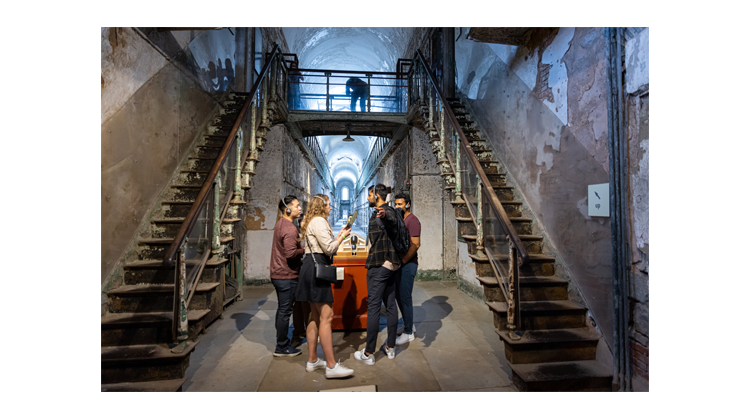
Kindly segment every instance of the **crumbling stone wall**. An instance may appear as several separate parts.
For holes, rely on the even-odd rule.
[[[165,193],[173,175],[203,131],[209,117],[218,112],[218,102],[227,91],[235,88],[235,83],[240,83],[238,90],[246,90],[252,67],[236,61],[246,60],[247,28],[195,31],[162,31],[157,28],[101,28],[102,58],[102,106],[101,110],[102,132],[102,185],[101,194],[102,230],[101,234],[102,260],[102,289],[120,274],[116,271],[134,250],[134,239],[148,231],[151,217],[158,207],[159,197]],[[271,41],[277,39],[280,28],[275,28],[265,37]]]
[[[649,373],[649,29],[645,28],[627,41],[625,47],[625,78],[626,90],[628,159],[630,182],[629,194],[630,212],[631,278],[632,291],[630,313],[630,353],[633,378],[632,385],[635,391],[648,391]]]
[[[102,228],[101,233],[101,276],[102,288],[116,275],[115,271],[133,250],[133,238],[148,230],[150,217],[158,197],[163,194],[174,173],[203,129],[207,119],[217,109],[214,99],[200,87],[196,79],[166,59],[131,28],[101,28],[102,48],[101,203]],[[187,48],[189,38],[183,34],[176,37],[179,48]]]
[[[314,167],[306,158],[289,133],[283,125],[276,125],[269,132],[251,181],[251,187],[246,195],[244,228],[246,229],[243,256],[244,279],[246,284],[270,283],[270,269],[271,247],[274,226],[281,216],[278,206],[280,200],[287,195],[295,195],[302,203],[308,203],[314,194],[321,193],[326,194],[333,199],[331,192]]]
[[[609,219],[588,217],[587,206],[588,185],[608,183],[605,45],[602,28],[560,28],[541,32],[525,46],[519,47],[470,41],[460,36],[456,44],[457,87],[497,156],[509,174],[508,179],[528,204],[528,212],[549,239],[546,252],[556,256],[558,273],[570,279],[575,286],[571,299],[581,299],[591,312],[607,341],[612,341],[611,238]]]
[[[442,280],[444,268],[447,278],[454,278],[456,270],[456,228],[454,211],[444,190],[435,156],[432,152],[426,133],[416,128],[412,128],[407,136],[377,171],[367,186],[381,183],[394,188],[395,193],[403,191],[411,195],[412,203],[412,211],[420,220],[422,227],[419,255],[419,267],[416,280]],[[366,188],[356,200],[358,206],[367,205]]]

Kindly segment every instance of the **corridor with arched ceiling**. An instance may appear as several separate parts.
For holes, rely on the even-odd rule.
[[[235,27],[231,28],[102,28],[102,227],[101,296],[103,389],[187,390],[312,391],[359,385],[377,385],[379,391],[648,390],[648,28],[469,28]],[[294,358],[279,360],[271,356],[276,303],[270,279],[271,247],[283,197],[294,196],[305,212],[315,194],[327,195],[333,208],[327,220],[336,233],[354,212],[353,231],[364,246],[372,213],[366,196],[368,187],[378,184],[391,188],[386,201],[392,206],[397,193],[410,197],[410,211],[421,220],[419,264],[415,274],[417,341],[398,350],[395,361],[379,358],[375,366],[359,367],[353,379],[337,384],[306,372]],[[345,365],[355,364],[352,353],[363,345],[362,331],[337,331],[334,344]],[[355,251],[349,242],[340,244],[339,255]],[[172,371],[140,369],[152,362]],[[283,385],[300,374],[305,378],[290,388]]]

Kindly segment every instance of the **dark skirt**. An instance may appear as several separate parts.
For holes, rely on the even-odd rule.
[[[299,276],[299,281],[296,292],[295,299],[301,301],[323,303],[333,303],[333,298],[332,287],[331,283],[320,281],[315,279],[315,266],[311,254],[305,254],[303,258]],[[320,264],[330,264],[331,260],[326,254],[316,253],[315,260]]]

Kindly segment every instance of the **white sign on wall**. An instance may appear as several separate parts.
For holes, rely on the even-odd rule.
[[[609,183],[603,184],[588,185],[588,215],[594,217],[610,217],[609,206]]]

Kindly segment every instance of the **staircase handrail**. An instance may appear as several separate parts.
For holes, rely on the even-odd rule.
[[[465,154],[469,163],[481,179],[482,188],[486,194],[490,199],[489,204],[493,211],[501,222],[501,226],[512,242],[518,251],[521,265],[525,264],[528,260],[529,256],[504,209],[501,202],[492,188],[489,180],[471,147],[469,142],[449,104],[446,100],[434,76],[427,65],[423,55],[420,50],[417,50],[416,55],[435,91],[438,98],[441,102],[448,116],[448,120],[456,131],[460,140],[460,146]]]
[[[225,142],[208,174],[206,179],[201,188],[195,201],[191,207],[173,241],[167,251],[162,263],[164,267],[173,267],[177,253],[181,244],[195,223],[200,213],[200,209],[208,198],[208,193],[212,186],[218,173],[236,140],[238,130],[247,111],[255,95],[260,88],[261,84],[268,73],[271,65],[279,52],[279,46],[276,45],[270,55],[270,59],[267,60],[244,103],[231,130],[230,131]]]

